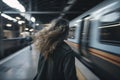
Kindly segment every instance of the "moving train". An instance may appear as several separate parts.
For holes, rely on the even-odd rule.
[[[77,57],[92,71],[102,80],[120,80],[120,0],[105,0],[105,1],[96,6],[83,14],[79,16],[71,21],[70,22],[70,29],[68,39],[66,42],[77,52]]]
[[[31,44],[31,41],[32,41],[31,37],[26,37],[26,38],[12,38],[12,39],[4,39],[2,41],[3,42],[3,46],[2,46],[3,48],[2,48],[3,49],[3,55],[2,56],[0,55],[0,59],[2,59],[12,54],[15,52]],[[30,38],[29,40],[28,38]],[[1,53],[0,54],[1,54]]]

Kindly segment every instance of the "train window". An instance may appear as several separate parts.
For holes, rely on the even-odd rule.
[[[75,33],[76,27],[74,26],[72,27],[70,27],[68,38],[73,39],[75,39]]]
[[[120,21],[120,12],[116,11],[116,12],[109,13],[102,16],[101,15],[100,22],[101,20],[101,25],[104,26],[115,24],[119,23]]]
[[[114,45],[115,44],[116,45],[120,45],[120,35],[119,37],[120,33],[120,11],[115,11],[117,12],[112,12],[108,14],[103,15],[100,19],[101,23],[101,27],[99,27],[100,31],[100,42],[108,43]]]

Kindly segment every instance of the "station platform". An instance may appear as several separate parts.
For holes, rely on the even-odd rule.
[[[39,53],[38,55],[35,51],[34,53],[35,50],[30,50],[30,46],[28,46],[21,50],[6,58],[0,61],[0,80],[33,80],[33,79],[35,75],[37,70],[38,57]]]
[[[39,57],[39,53],[34,50],[34,49],[33,47],[31,51],[30,48],[30,46],[28,46],[23,49],[15,53],[4,59],[0,61],[0,80],[33,80],[34,76],[36,75],[38,62]],[[100,80],[99,78],[86,67],[76,58],[75,59],[76,70],[77,74],[78,80]]]

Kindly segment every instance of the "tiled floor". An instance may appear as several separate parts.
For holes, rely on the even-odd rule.
[[[31,51],[29,46],[19,51],[3,60],[0,61],[0,80],[32,80],[34,77],[36,73],[38,60],[38,56],[39,54],[35,52],[34,48],[33,51],[32,49]]]

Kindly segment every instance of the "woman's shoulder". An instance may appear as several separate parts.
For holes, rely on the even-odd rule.
[[[67,43],[63,42],[61,47],[65,50],[67,51],[72,50],[71,48]]]
[[[63,52],[65,53],[63,54],[67,54],[73,51],[72,50],[71,48],[67,43],[63,42],[61,45],[61,49],[59,49]]]
[[[73,53],[74,55],[74,52],[68,44],[64,42],[65,43],[63,43],[56,49],[54,54],[54,58],[56,61],[59,60],[64,61],[62,60],[73,58],[74,57]]]

